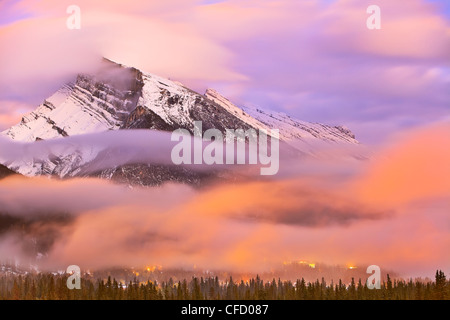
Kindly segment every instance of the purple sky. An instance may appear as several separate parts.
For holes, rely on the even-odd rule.
[[[450,7],[446,1],[407,0],[395,1],[365,1],[359,0],[313,1],[203,1],[197,0],[135,1],[131,4],[123,1],[7,1],[0,2],[0,41],[2,45],[0,56],[0,128],[4,129],[19,119],[22,113],[31,110],[77,72],[90,70],[94,60],[101,56],[157,74],[179,80],[201,92],[208,87],[213,87],[239,105],[256,105],[285,112],[303,120],[346,125],[355,132],[360,141],[368,144],[382,142],[392,134],[408,128],[448,118],[450,111]],[[71,3],[81,7],[82,30],[67,30],[65,23],[67,18],[66,9]],[[366,29],[367,8],[370,3],[381,7],[382,30]]]

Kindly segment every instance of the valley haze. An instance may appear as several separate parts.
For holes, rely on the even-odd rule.
[[[4,273],[8,265],[41,272],[56,272],[76,263],[85,272],[103,272],[116,268],[136,274],[141,269],[163,277],[181,273],[233,275],[247,279],[255,275],[294,277],[303,275],[334,278],[364,275],[366,266],[379,265],[384,276],[433,278],[437,269],[450,273],[450,147],[450,16],[446,2],[426,0],[378,1],[382,20],[381,29],[367,29],[367,3],[358,0],[268,1],[132,1],[56,1],[6,0],[0,2],[0,262]],[[82,9],[79,28],[67,28],[67,7],[74,4]]]

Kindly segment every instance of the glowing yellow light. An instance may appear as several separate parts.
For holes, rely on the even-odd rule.
[[[309,263],[309,267],[314,268],[315,268],[315,263]]]
[[[148,272],[154,272],[156,270],[160,271],[161,269],[162,271],[162,266],[160,265],[149,265],[151,266],[147,266],[145,270]]]

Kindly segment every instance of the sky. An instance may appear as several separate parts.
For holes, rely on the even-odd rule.
[[[236,185],[219,185],[207,190],[195,190],[186,186],[168,185],[161,189],[127,191],[101,180],[75,180],[65,181],[13,178],[0,181],[0,201],[18,220],[38,214],[31,209],[38,204],[41,211],[70,205],[74,220],[66,224],[30,225],[31,234],[57,234],[59,238],[48,255],[48,267],[60,267],[75,260],[84,265],[99,267],[125,261],[136,264],[149,262],[149,251],[154,263],[171,266],[199,264],[207,268],[223,267],[256,270],[267,263],[300,258],[331,263],[376,263],[412,276],[432,276],[438,267],[450,272],[449,173],[450,73],[450,6],[448,1],[422,0],[311,0],[307,1],[225,0],[117,1],[60,0],[22,1],[0,0],[0,129],[5,129],[19,121],[23,113],[30,111],[79,72],[89,72],[103,57],[181,82],[201,93],[212,87],[238,105],[253,105],[284,112],[302,120],[348,126],[361,142],[371,147],[376,155],[370,163],[301,162],[284,166],[293,172],[269,181],[252,180]],[[22,250],[20,239],[13,234],[0,234],[0,257]],[[378,4],[381,10],[381,30],[369,30],[366,26],[367,6]],[[66,8],[73,3],[81,8],[81,30],[68,30]],[[0,144],[3,150],[11,151],[7,145]]]
[[[41,270],[64,270],[67,265],[76,264],[90,270],[112,267],[138,267],[146,265],[161,265],[165,269],[176,268],[235,271],[254,274],[278,268],[282,262],[303,260],[334,265],[363,267],[377,264],[383,271],[392,270],[402,277],[432,277],[437,269],[450,273],[450,219],[450,149],[443,147],[448,145],[450,134],[449,121],[406,132],[378,151],[371,161],[361,161],[347,157],[317,156],[309,159],[301,156],[280,157],[280,174],[262,178],[243,167],[233,166],[240,178],[230,182],[222,181],[198,188],[178,183],[168,183],[156,188],[135,188],[95,178],[57,179],[15,176],[0,180],[0,261],[16,258],[19,263],[27,265],[30,255]],[[177,142],[170,141],[171,133],[148,130],[117,130],[24,144],[19,144],[8,139],[0,139],[1,161],[19,159],[28,163],[45,159],[63,150],[83,150],[88,153],[108,147],[114,152],[100,152],[107,155],[83,167],[83,172],[98,172],[102,165],[110,168],[129,163],[171,163],[169,152]],[[36,262],[30,246],[37,241],[46,245],[45,257]],[[197,170],[217,170],[217,167],[202,166]]]
[[[406,0],[394,1],[382,0],[371,2],[362,0],[258,1],[227,1],[173,0],[162,3],[154,1],[78,1],[20,1],[2,0],[0,4],[0,41],[2,45],[0,56],[0,128],[4,129],[18,121],[24,112],[32,110],[65,82],[70,81],[77,72],[89,70],[98,57],[104,56],[120,63],[141,68],[145,71],[178,80],[202,93],[207,88],[215,88],[238,105],[254,105],[287,113],[302,120],[346,126],[353,130],[360,141],[369,144],[381,143],[402,130],[432,123],[449,117],[450,45],[450,17],[448,1]],[[366,27],[367,7],[375,3],[381,7],[381,30],[370,30]],[[73,3],[81,8],[81,30],[70,30],[66,27],[67,7]]]

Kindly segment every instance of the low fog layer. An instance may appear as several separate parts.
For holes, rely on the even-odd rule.
[[[263,178],[249,170],[245,182],[213,184],[204,189],[194,189],[186,185],[169,183],[157,188],[132,188],[97,179],[72,179],[64,180],[15,176],[0,180],[0,260],[15,258],[23,262],[31,261],[44,269],[64,268],[70,264],[77,264],[84,268],[100,268],[114,266],[138,266],[152,264],[173,267],[216,269],[259,272],[286,260],[299,259],[329,263],[386,265],[404,274],[431,274],[437,268],[449,267],[448,248],[450,244],[448,218],[450,192],[449,151],[441,148],[449,143],[449,127],[446,122],[408,133],[397,138],[388,149],[380,150],[367,162],[347,158],[332,159],[333,165],[325,158],[293,157],[280,159],[280,174]],[[153,134],[146,140],[128,138],[141,132],[89,136],[87,145],[108,141],[112,147],[128,146],[125,159],[169,162],[170,145],[162,142],[160,133]],[[2,141],[2,156],[32,155],[54,145],[61,145],[61,140],[16,146]],[[86,145],[86,137],[74,137],[63,141],[72,145],[77,142]],[[136,151],[151,145],[148,154]],[[46,253],[39,260],[35,259],[37,252]],[[209,170],[210,166],[202,166],[202,170]]]

